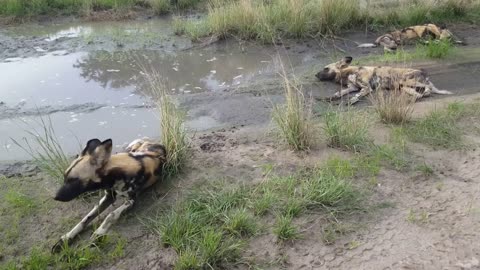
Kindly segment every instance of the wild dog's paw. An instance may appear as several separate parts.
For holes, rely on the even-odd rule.
[[[347,104],[348,105],[352,105],[356,103],[360,100],[359,97],[353,96],[355,97],[350,98]]]
[[[71,244],[71,240],[69,239],[66,240],[62,238],[56,242],[52,247],[51,252],[53,253],[57,253],[61,251],[65,248],[68,247],[69,244]]]

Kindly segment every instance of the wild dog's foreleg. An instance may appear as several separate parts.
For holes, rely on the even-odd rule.
[[[360,92],[355,95],[349,100],[349,104],[352,105],[358,102],[361,98],[366,96],[370,94],[372,91],[373,90],[369,87],[365,87],[360,90]]]
[[[108,215],[102,223],[95,231],[92,236],[92,240],[95,240],[107,234],[108,231],[111,226],[119,219],[123,212],[124,212],[131,208],[134,204],[134,200],[132,198],[128,198],[130,199],[126,200],[124,204],[123,204]]]
[[[428,96],[429,94],[428,90],[427,92],[426,90],[425,93],[423,95],[417,92],[415,88],[410,87],[406,86],[405,86],[400,89],[409,95],[414,97],[415,99],[416,100],[422,98],[424,96]]]
[[[373,90],[370,84],[370,82],[366,82],[359,80],[356,79],[359,77],[351,77],[351,79],[349,75],[349,79],[355,80],[355,85],[359,85],[361,88],[360,92],[355,95],[349,100],[349,104],[351,105],[354,104],[360,100],[360,98],[364,97],[370,94]],[[353,85],[353,80],[352,83]]]
[[[63,247],[64,243],[69,243],[81,232],[87,227],[89,223],[101,213],[109,206],[115,201],[115,191],[111,190],[106,190],[104,195],[101,199],[87,215],[70,231],[61,237],[61,238],[52,248],[52,252],[57,252]]]

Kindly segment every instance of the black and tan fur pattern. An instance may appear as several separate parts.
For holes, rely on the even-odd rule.
[[[96,239],[106,234],[108,230],[118,219],[122,213],[132,207],[138,195],[146,188],[152,185],[160,179],[163,166],[166,161],[166,151],[163,145],[150,142],[144,139],[133,141],[127,148],[125,153],[112,154],[112,140],[108,139],[102,142],[97,139],[91,139],[87,144],[85,148],[78,157],[74,160],[66,171],[64,177],[64,184],[57,192],[55,200],[66,202],[72,200],[85,192],[103,189],[105,194],[98,204],[70,231],[61,237],[51,250],[58,251],[64,243],[69,243],[82,231],[86,228],[89,223],[115,201],[117,197],[122,197],[126,200],[122,205],[110,213],[92,235],[92,239]]]
[[[350,104],[356,103],[363,97],[368,95],[375,90],[398,90],[403,91],[412,96],[416,99],[427,96],[433,93],[440,94],[452,94],[451,92],[437,89],[429,79],[426,72],[417,69],[405,68],[400,68],[384,66],[350,66],[353,58],[348,56],[338,62],[327,65],[324,69],[316,74],[317,78],[322,81],[333,81],[339,84],[348,86],[346,88],[336,92],[333,97],[328,98],[328,100],[334,100],[339,99],[343,96],[353,92],[359,92],[349,100]]]
[[[372,47],[383,46],[385,51],[395,51],[399,45],[405,44],[409,42],[418,40],[422,39],[441,40],[449,40],[457,44],[464,44],[463,42],[455,39],[453,35],[449,30],[442,26],[438,26],[434,24],[426,24],[424,25],[418,25],[405,28],[400,30],[396,30],[378,37],[373,44],[360,44],[359,47]]]

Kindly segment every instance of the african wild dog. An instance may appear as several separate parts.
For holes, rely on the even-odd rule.
[[[447,29],[443,26],[438,26],[434,24],[427,24],[423,25],[418,25],[405,28],[400,30],[396,30],[378,37],[373,44],[369,43],[361,44],[357,47],[376,47],[380,45],[383,46],[385,51],[391,52],[396,50],[398,46],[406,43],[410,41],[422,39],[443,40],[448,40],[452,41],[457,44],[464,44],[462,41],[454,39],[453,34]]]
[[[358,102],[360,98],[369,94],[374,90],[398,90],[403,91],[417,99],[423,97],[428,96],[432,93],[441,94],[452,94],[451,92],[437,89],[430,81],[425,72],[417,69],[374,66],[351,66],[352,58],[348,56],[343,59],[335,63],[330,64],[324,67],[324,69],[316,74],[317,78],[322,81],[334,81],[342,85],[347,85],[347,88],[336,92],[333,97],[327,99],[332,100],[339,99],[343,96],[352,92],[360,91],[350,99],[350,104]]]
[[[105,190],[105,194],[98,204],[69,232],[62,236],[60,240],[53,246],[52,251],[57,251],[61,249],[63,244],[71,242],[78,234],[86,228],[89,223],[115,201],[118,196],[125,198],[125,202],[119,207],[110,213],[92,235],[93,240],[105,235],[110,227],[120,216],[123,212],[132,207],[138,194],[143,190],[153,184],[160,178],[163,166],[166,161],[166,151],[163,145],[150,142],[144,139],[134,141],[127,147],[126,152],[112,155],[112,140],[108,139],[102,142],[96,138],[87,142],[86,146],[79,156],[74,160],[64,174],[64,184],[58,191],[54,199],[58,201],[67,202],[86,192],[103,189]]]

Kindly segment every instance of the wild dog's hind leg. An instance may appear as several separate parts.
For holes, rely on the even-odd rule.
[[[111,190],[106,190],[104,196],[84,218],[70,231],[61,237],[61,238],[52,248],[52,252],[57,252],[63,247],[64,243],[69,243],[81,232],[87,227],[89,223],[101,213],[109,206],[115,201],[115,191]]]
[[[95,240],[107,234],[108,231],[111,226],[119,219],[123,212],[124,212],[131,208],[134,204],[134,200],[132,198],[128,198],[123,204],[108,215],[102,223],[95,231],[92,236],[92,240]]]
[[[434,86],[432,82],[427,78],[427,83],[430,87],[431,88],[431,92],[437,94],[448,95],[453,94],[453,93],[447,90],[440,90]]]

